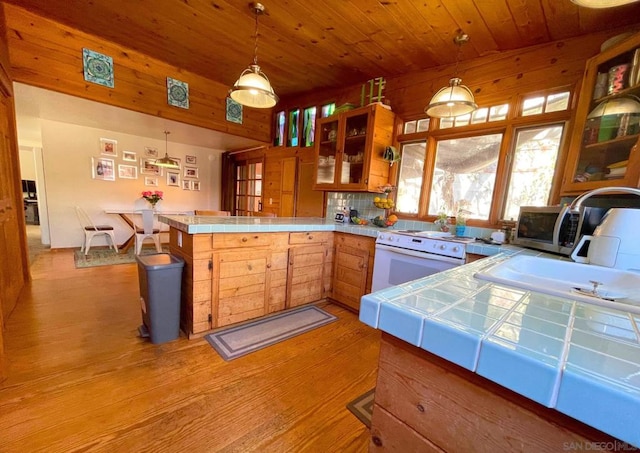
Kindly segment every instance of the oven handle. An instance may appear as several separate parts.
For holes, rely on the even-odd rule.
[[[406,255],[415,257],[420,258],[444,262],[461,265],[465,263],[465,260],[460,258],[447,257],[445,256],[424,252],[415,251],[397,247],[380,244],[375,245],[376,252],[379,250],[383,250],[401,255]]]

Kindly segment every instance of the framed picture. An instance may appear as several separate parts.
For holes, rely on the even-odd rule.
[[[144,180],[145,186],[150,186],[157,187],[158,185],[158,179],[157,177],[153,177],[145,176]]]
[[[192,181],[194,180],[190,181],[191,185],[191,190],[196,191],[200,191],[200,181]]]
[[[185,190],[191,190],[191,185],[189,180],[183,180],[182,183],[182,188]]]
[[[140,167],[140,174],[160,176],[162,175],[162,170],[160,166],[155,165],[155,159],[151,159],[141,158]]]
[[[101,154],[110,156],[115,157],[117,156],[117,142],[118,141],[104,138],[100,138],[100,150]]]
[[[113,159],[105,158],[92,158],[92,175],[93,179],[111,181],[115,181],[115,168]]]
[[[193,165],[197,164],[197,157],[195,156],[191,156],[187,155],[186,157],[185,155],[185,164],[188,164]]]
[[[157,158],[159,157],[158,148],[146,147],[144,149],[144,156],[146,157],[153,158]]]
[[[123,161],[137,162],[136,152],[125,150],[124,149],[122,155]]]
[[[226,97],[226,120],[232,122],[239,124],[242,124],[243,114],[243,110],[242,105],[238,103],[229,97]]]
[[[191,167],[185,166],[184,169],[183,177],[186,178],[198,178],[198,168],[196,167]]]
[[[136,166],[119,164],[118,167],[118,177],[122,179],[137,179],[138,177],[138,170]]]
[[[167,185],[170,186],[175,186],[179,187],[180,185],[180,176],[179,172],[171,171],[167,171]]]

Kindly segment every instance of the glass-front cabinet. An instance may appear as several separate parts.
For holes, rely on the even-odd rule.
[[[636,33],[602,52],[588,61],[576,112],[575,126],[571,140],[562,187],[562,195],[573,195],[597,188],[611,186],[639,187],[640,180],[640,33]]]
[[[316,167],[314,189],[338,191],[366,191],[377,192],[379,187],[389,182],[389,162],[383,159],[385,147],[392,145],[395,116],[390,110],[378,104],[367,106],[335,114],[329,117],[318,119],[316,129]]]

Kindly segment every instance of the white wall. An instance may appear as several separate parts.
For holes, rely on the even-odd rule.
[[[19,152],[21,179],[26,180],[36,180],[36,166],[34,154],[34,149],[26,147],[20,147]]]
[[[162,190],[165,198],[157,206],[157,210],[174,210],[219,209],[220,195],[220,151],[168,141],[168,155],[181,159],[184,168],[185,155],[196,156],[201,191],[183,190],[182,185],[178,187],[166,186],[166,170],[158,177],[159,187],[149,187],[144,184],[144,175],[140,175],[140,158],[144,156],[145,147],[157,148],[161,157],[165,154],[165,138],[157,139],[42,119],[41,124],[44,174],[51,244],[52,248],[80,247],[84,236],[75,212],[75,205],[83,207],[96,223],[107,223],[115,226],[118,244],[124,242],[131,234],[131,230],[122,219],[115,215],[105,214],[105,210],[130,210],[143,207],[147,204],[139,197],[143,190]],[[92,178],[92,158],[108,157],[100,154],[100,138],[117,140],[117,156],[113,158],[116,170],[116,181],[97,180]],[[120,179],[117,175],[118,164],[138,166],[138,179]],[[134,151],[138,162],[126,162],[122,160],[122,150]],[[95,238],[91,245],[107,245],[103,238]],[[180,170],[181,181],[184,173]]]

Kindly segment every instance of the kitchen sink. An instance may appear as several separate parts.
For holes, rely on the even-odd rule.
[[[500,263],[485,269],[475,274],[476,278],[519,288],[602,306],[640,314],[640,273],[627,271],[606,267],[547,258],[523,255],[510,258]]]

